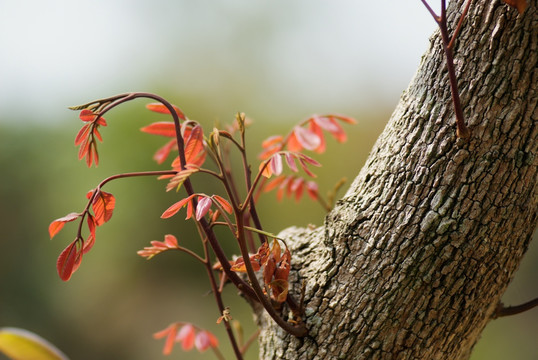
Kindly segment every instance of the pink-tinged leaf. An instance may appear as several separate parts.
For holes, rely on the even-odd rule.
[[[347,140],[347,136],[344,130],[341,126],[341,125],[336,122],[332,117],[329,121],[332,122],[336,129],[337,130],[333,130],[329,131],[334,138],[339,142],[344,142]]]
[[[82,215],[79,213],[72,212],[63,217],[57,219],[52,222],[49,226],[49,234],[51,239],[62,229],[66,222],[70,222],[75,220]]]
[[[305,184],[305,182],[303,178],[299,177],[292,182],[291,189],[291,191],[295,193],[295,200],[298,201],[301,199],[304,190]]]
[[[195,340],[195,345],[197,349],[201,352],[203,352],[208,349],[218,347],[218,340],[214,335],[209,332],[205,330],[202,330],[196,335]]]
[[[324,153],[326,149],[326,144],[325,137],[323,133],[323,129],[314,121],[310,121],[309,124],[309,129],[318,136],[320,140],[319,146],[314,150],[318,153]]]
[[[231,262],[231,270],[237,272],[247,272],[243,257],[240,257],[235,260],[235,262]],[[254,271],[257,271],[261,269],[261,267],[256,255],[250,255],[250,260],[252,267]]]
[[[209,197],[204,196],[198,198],[198,203],[196,207],[196,212],[195,216],[198,221],[206,215],[212,204],[211,198]]]
[[[318,184],[312,181],[308,181],[306,184],[306,190],[308,195],[314,200],[318,200],[319,193],[318,192]]]
[[[166,114],[170,114],[170,112],[166,106],[161,103],[151,103],[146,105],[147,109],[154,112]],[[180,119],[185,120],[186,120],[186,118],[184,114],[177,106],[173,105],[172,106],[179,117]]]
[[[312,158],[306,155],[302,154],[297,154],[297,155],[301,161],[306,161],[304,162],[308,163],[317,167],[320,167],[321,165],[321,164]]]
[[[185,324],[180,330],[178,334],[177,333],[176,341],[182,343],[182,346],[183,350],[187,351],[191,350],[194,346],[195,336],[195,328],[190,324]]]
[[[298,168],[297,167],[293,155],[288,152],[286,152],[285,155],[286,162],[289,168],[294,172],[298,172]]]
[[[68,281],[72,275],[76,270],[80,264],[82,256],[82,251],[83,243],[82,239],[78,238],[69,245],[64,249],[60,255],[57,260],[57,270],[60,277],[63,281]]]
[[[86,109],[84,109],[80,112],[79,116],[80,120],[84,121],[85,122],[89,122],[93,121],[96,115],[90,110]]]
[[[165,355],[169,355],[172,351],[174,344],[176,341],[177,334],[178,332],[179,324],[176,323],[171,325],[165,329],[153,334],[154,339],[159,339],[165,337],[166,337],[164,349],[163,347],[163,354]]]
[[[331,132],[334,132],[339,130],[337,126],[335,126],[334,122],[330,121],[330,119],[326,117],[325,117],[316,116],[312,117],[311,122],[314,123],[320,127],[324,130]]]
[[[184,206],[191,201],[195,194],[192,195],[179,201],[175,203],[166,210],[165,211],[161,216],[161,218],[166,219],[164,218],[169,218],[174,215]]]
[[[149,133],[150,134],[163,136],[168,137],[176,137],[176,135],[175,126],[173,122],[169,122],[164,121],[160,122],[156,122],[149,125],[140,129],[143,132]]]
[[[115,207],[115,199],[113,195],[109,193],[102,191],[98,190],[97,194],[94,197],[92,203],[92,208],[94,213],[96,226],[100,226],[109,221],[113,215],[113,211]]]
[[[225,211],[230,214],[233,212],[233,209],[230,203],[225,199],[218,195],[213,195],[212,197],[215,201],[219,202],[218,203],[224,210]]]
[[[262,142],[262,147],[265,149],[275,146],[275,145],[280,146],[283,140],[283,137],[279,135],[274,135],[276,136],[271,136]]]
[[[177,239],[174,235],[168,234],[166,235],[165,236],[165,243],[168,248],[179,248]]]
[[[282,173],[283,168],[281,155],[282,154],[278,153],[272,156],[270,160],[269,166],[271,167],[271,173],[278,176]]]
[[[305,128],[300,126],[296,126],[293,131],[298,141],[303,148],[313,151],[321,144],[320,138],[313,132]]]

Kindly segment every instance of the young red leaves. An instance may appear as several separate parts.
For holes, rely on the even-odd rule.
[[[110,220],[115,204],[115,199],[113,195],[97,189],[88,192],[87,197],[91,202],[94,215],[90,213],[88,208],[82,213],[71,213],[61,218],[54,220],[49,226],[49,234],[51,239],[64,227],[65,223],[73,221],[79,218],[83,221],[83,216],[87,216],[87,222],[89,233],[88,239],[85,242],[80,234],[80,230],[75,240],[67,247],[62,252],[58,258],[57,263],[58,274],[63,281],[69,280],[72,275],[79,267],[82,259],[82,255],[86,253],[93,247],[95,240],[96,227],[101,225]]]
[[[163,350],[163,355],[169,355],[172,351],[175,343],[181,343],[183,351],[189,351],[194,347],[196,347],[198,351],[203,352],[210,348],[217,348],[219,344],[218,339],[213,334],[206,330],[199,329],[189,323],[179,323],[179,322],[170,325],[165,329],[158,332],[153,335],[154,339],[166,338]]]
[[[198,221],[207,214],[210,209],[212,204],[216,203],[218,207],[220,207],[230,214],[233,212],[233,208],[228,201],[218,195],[208,196],[204,194],[193,194],[175,203],[166,210],[161,216],[163,219],[171,217],[177,213],[180,209],[187,205],[187,215],[186,219],[192,218],[193,212],[197,221]],[[192,201],[197,195],[197,203],[195,213],[194,210],[194,206]]]
[[[301,153],[285,151],[281,151],[272,155],[266,160],[260,164],[259,169],[265,177],[269,178],[273,175],[280,175],[283,170],[283,164],[281,156],[284,156],[287,165],[292,171],[297,172],[298,170],[295,160],[297,160],[302,169],[311,177],[316,177],[308,168],[308,164],[315,166],[321,166],[321,164],[315,160]]]
[[[272,292],[271,297],[276,301],[281,303],[285,301],[288,293],[288,278],[291,266],[291,254],[287,247],[283,255],[279,242],[275,239],[270,250],[268,243],[264,242],[259,248],[256,254],[249,255],[249,259],[254,271],[258,271],[263,268],[263,277],[264,283]],[[232,271],[241,272],[246,272],[246,266],[243,257],[239,257],[234,261],[230,262]]]
[[[325,151],[325,142],[324,131],[329,133],[338,141],[343,143],[346,139],[346,133],[338,122],[339,121],[351,124],[356,124],[356,120],[345,116],[333,114],[331,115],[313,116],[300,124],[294,127],[292,131],[286,137],[280,136],[271,136],[262,143],[263,151],[260,155],[261,160],[267,159],[272,155],[286,148],[290,151],[295,152],[299,152],[304,149],[321,153]]]
[[[304,178],[291,175],[288,176],[284,175],[280,175],[273,179],[263,187],[264,192],[268,192],[274,189],[277,189],[277,198],[280,202],[284,196],[290,197],[294,196],[296,201],[299,201],[302,197],[306,189],[306,194],[314,200],[318,200],[319,194],[318,185],[313,181],[306,181]]]
[[[91,110],[85,109],[80,112],[79,117],[85,123],[78,133],[75,139],[75,145],[80,146],[78,156],[79,160],[85,157],[87,166],[90,168],[93,162],[97,166],[99,161],[96,138],[97,139],[102,142],[102,137],[98,130],[99,126],[107,126],[105,119],[94,113]]]
[[[185,121],[181,127],[181,135],[184,140],[184,148],[186,161],[186,165],[193,165],[201,167],[205,160],[206,154],[202,128],[199,124],[193,121]],[[155,153],[154,158],[159,164],[165,161],[171,151],[177,149],[176,134],[175,124],[172,122],[157,122],[141,129],[141,131],[151,134],[173,138]],[[169,110],[162,104],[154,103],[146,106],[149,110],[161,113],[170,114]],[[182,170],[177,156],[172,165],[173,169]],[[174,106],[174,108],[180,119],[185,120],[187,119],[180,109]]]
[[[156,241],[151,241],[151,247],[144,247],[144,249],[137,252],[138,255],[145,257],[149,260],[156,255],[164,251],[171,250],[175,250],[180,249],[177,239],[175,236],[169,234],[165,235],[164,242]]]
[[[95,219],[95,225],[100,226],[107,222],[111,219],[115,205],[115,199],[113,195],[97,189],[87,192],[87,198],[91,199],[93,195],[92,208],[94,213]]]

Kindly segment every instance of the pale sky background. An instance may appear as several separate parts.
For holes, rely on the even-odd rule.
[[[252,98],[271,103],[286,101],[316,104],[330,102],[332,108],[352,101],[358,109],[380,103],[393,107],[412,77],[422,55],[428,46],[428,39],[435,27],[434,22],[419,1],[291,0],[184,0],[130,1],[108,0],[80,1],[58,0],[46,1],[0,1],[0,122],[43,121],[43,115],[58,120],[70,116],[65,107],[126,91],[155,91],[158,87],[198,96],[217,97],[232,83],[240,85]]]

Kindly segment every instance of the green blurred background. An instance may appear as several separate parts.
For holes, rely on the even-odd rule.
[[[151,334],[175,321],[190,321],[220,336],[223,350],[230,357],[229,348],[222,330],[215,322],[217,314],[203,270],[187,256],[175,253],[162,255],[148,262],[135,254],[152,240],[161,240],[164,234],[175,233],[183,244],[199,249],[191,224],[185,223],[180,216],[164,221],[158,217],[177,197],[164,191],[164,183],[148,178],[115,181],[104,188],[115,195],[118,203],[112,221],[97,230],[97,243],[71,281],[64,283],[56,275],[55,262],[59,252],[75,237],[76,225],[70,224],[51,242],[46,229],[51,220],[85,207],[85,193],[105,177],[119,172],[161,169],[150,158],[165,139],[139,133],[139,128],[164,117],[144,111],[141,99],[108,114],[109,127],[103,129],[104,143],[100,145],[101,162],[98,168],[87,169],[78,159],[73,140],[81,122],[66,107],[122,92],[147,91],[165,96],[210,130],[215,121],[230,122],[237,111],[243,111],[255,121],[247,136],[253,162],[263,137],[286,132],[292,125],[313,113],[339,112],[358,118],[359,125],[347,128],[350,141],[343,146],[330,140],[328,153],[318,158],[324,165],[318,172],[321,189],[328,189],[343,176],[353,179],[413,74],[435,26],[419,2],[390,1],[390,9],[376,2],[304,0],[296,1],[198,0],[42,2],[32,0],[0,3],[0,227],[0,326],[20,327],[36,332],[54,343],[73,359],[160,359],[163,341],[152,340]],[[537,359],[538,311],[534,311],[490,323],[471,359]],[[324,214],[321,208],[306,198],[300,205],[290,200],[277,203],[272,194],[264,196],[260,210],[266,229],[277,232],[291,225],[322,224]],[[538,248],[535,240],[503,300],[508,304],[520,303],[538,295],[538,286],[535,278]],[[241,320],[247,335],[254,330],[247,306],[229,289],[225,296],[235,318]],[[184,353],[177,348],[170,358],[195,359],[212,358],[212,354]],[[255,347],[246,356],[250,359],[258,358]],[[210,183],[200,187],[211,191]]]

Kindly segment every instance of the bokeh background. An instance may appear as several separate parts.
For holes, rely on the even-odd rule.
[[[150,158],[164,139],[140,133],[139,128],[164,117],[145,111],[141,100],[126,105],[108,114],[109,127],[103,129],[104,143],[100,146],[101,162],[98,168],[87,169],[78,159],[73,139],[80,125],[77,115],[65,107],[124,92],[145,91],[161,94],[210,129],[215,121],[230,122],[237,111],[242,111],[255,121],[248,134],[253,162],[263,137],[285,132],[295,123],[314,113],[340,112],[357,118],[360,124],[348,129],[349,141],[345,146],[330,141],[328,153],[318,158],[325,166],[318,171],[321,189],[328,189],[343,176],[353,179],[414,73],[435,25],[419,1],[362,2],[353,0],[331,2],[319,0],[273,1],[231,0],[83,1],[49,0],[0,1],[0,308],[0,326],[21,327],[36,332],[60,347],[71,359],[160,359],[163,342],[152,339],[151,335],[174,321],[191,321],[218,334],[228,359],[230,350],[222,329],[214,323],[218,315],[203,271],[187,256],[175,253],[159,256],[149,262],[136,255],[136,251],[167,233],[175,233],[183,244],[199,250],[192,227],[178,217],[165,221],[158,217],[177,197],[164,191],[164,183],[148,178],[120,180],[105,187],[118,198],[113,220],[97,230],[97,244],[69,283],[62,283],[55,271],[56,256],[73,239],[77,226],[69,223],[53,241],[48,240],[47,227],[51,220],[85,207],[85,193],[106,176],[120,172],[160,169]],[[471,359],[512,359],[529,360],[538,358],[538,314],[536,310],[524,314],[491,322]],[[306,198],[300,205],[289,199],[279,203],[267,194],[260,209],[266,228],[276,232],[290,225],[322,224],[323,209]],[[535,240],[503,300],[508,304],[522,303],[538,295],[536,278],[538,245]],[[234,317],[242,321],[247,336],[254,330],[247,306],[229,289],[225,297]],[[170,358],[211,359],[213,354],[184,353],[176,348]],[[258,358],[255,346],[247,355],[248,360]]]

